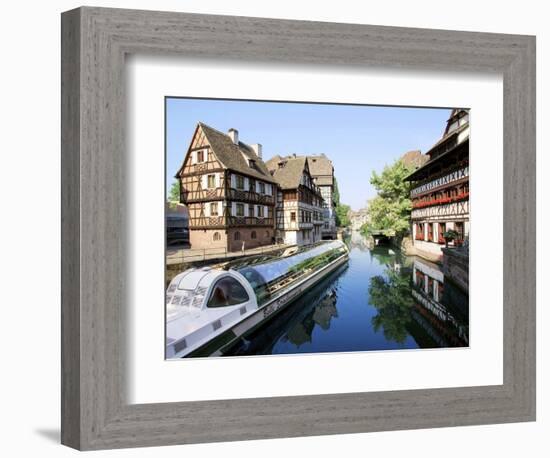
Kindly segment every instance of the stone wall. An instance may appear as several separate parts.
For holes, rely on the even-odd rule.
[[[192,249],[227,248],[227,235],[225,230],[221,229],[213,229],[206,230],[198,229],[194,229],[190,231],[190,248]],[[214,240],[217,239],[216,232],[219,236],[219,240]]]
[[[443,248],[443,271],[446,278],[450,279],[460,288],[465,292],[468,293],[469,289],[469,255],[467,250],[448,248]]]
[[[274,229],[269,227],[259,227],[257,228],[232,228],[227,231],[228,243],[228,251],[241,251],[243,248],[243,241],[244,243],[244,250],[272,244],[274,235]],[[238,239],[235,239],[235,233],[239,233]],[[255,238],[253,238],[253,231],[255,234]]]

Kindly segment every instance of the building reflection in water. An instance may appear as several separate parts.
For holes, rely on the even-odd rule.
[[[346,241],[350,247],[350,262],[320,282],[279,314],[252,333],[244,340],[240,340],[228,353],[232,355],[255,355],[353,351],[456,347],[468,347],[468,296],[445,278],[439,266],[415,257],[407,257],[390,247],[378,246],[372,247],[364,237],[349,237]]]
[[[468,296],[451,282],[445,280],[444,276],[439,266],[417,258],[413,260],[412,275],[413,287],[411,291],[414,301],[412,317],[435,342],[437,347],[457,347],[468,346],[469,338],[468,326],[469,316]]]

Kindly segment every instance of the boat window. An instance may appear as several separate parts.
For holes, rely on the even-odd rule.
[[[269,298],[278,293],[291,284],[321,269],[347,252],[345,245],[340,241],[325,242],[313,247],[305,248],[286,256],[268,259],[262,262],[244,266],[237,269],[249,282],[255,293],[259,305],[266,302]]]
[[[213,289],[207,304],[208,307],[221,307],[239,304],[249,301],[249,296],[244,288],[236,279],[229,277],[224,277],[216,282]]]

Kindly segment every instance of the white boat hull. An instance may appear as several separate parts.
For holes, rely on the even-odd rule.
[[[317,283],[344,264],[348,262],[348,255],[347,253],[323,268],[293,285],[278,296],[269,301],[259,308],[251,312],[241,321],[221,333],[199,347],[190,351],[185,357],[195,357],[222,356],[226,350],[233,346],[237,341],[253,331],[284,309],[296,299]]]

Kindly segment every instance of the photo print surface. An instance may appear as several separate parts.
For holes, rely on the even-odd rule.
[[[469,215],[469,110],[465,108],[430,108],[165,97],[166,202],[165,207],[166,267],[166,358],[272,355],[462,347],[469,347],[469,308],[468,285],[470,220]]]

